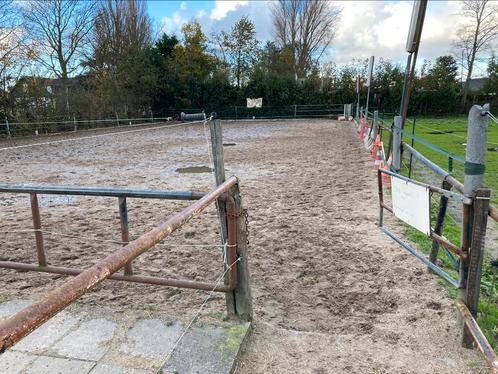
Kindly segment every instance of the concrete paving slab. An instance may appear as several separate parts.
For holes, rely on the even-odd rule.
[[[124,367],[105,364],[97,364],[91,371],[89,374],[155,374],[151,371],[143,370],[144,369],[126,368]]]
[[[38,358],[38,356],[28,354],[21,352],[7,351],[0,355],[0,373],[5,374],[15,374],[22,373],[24,369],[28,367],[31,362]]]
[[[35,353],[40,353],[50,347],[65,335],[71,329],[78,323],[79,319],[75,314],[71,314],[63,311],[52,318],[18,343],[11,350]]]
[[[55,374],[59,373],[80,374],[155,374],[183,332],[183,325],[179,322],[174,322],[151,318],[134,321],[99,313],[92,308],[91,312],[77,312],[64,311],[54,317],[0,356],[0,374]],[[168,361],[161,370],[164,373],[186,374],[191,373],[230,373],[249,329],[249,323],[232,327],[193,327],[184,335]],[[7,317],[32,303],[28,300],[13,300],[0,304],[0,316]],[[90,315],[95,313],[106,318],[89,319]]]
[[[18,312],[28,306],[32,304],[32,300],[26,300],[20,299],[18,300],[14,299],[0,304],[0,320],[4,319]]]
[[[52,348],[57,354],[65,357],[72,358],[96,361],[102,358],[109,349],[108,342],[113,338],[116,328],[116,323],[106,319],[100,318],[82,322],[76,330],[72,331],[55,344]]]
[[[40,356],[29,366],[25,372],[27,374],[87,374],[96,364],[95,362],[61,358],[45,356]]]
[[[141,356],[150,358],[154,358],[159,360],[165,357],[169,352],[182,332],[183,328],[179,322],[165,322],[158,319],[143,319],[136,322],[132,328],[127,332],[127,341],[121,345],[120,352],[133,356]]]
[[[212,327],[195,327],[189,330],[182,339],[169,360],[162,369],[162,374],[192,374],[196,373],[211,374],[231,373],[242,345],[249,331],[250,324],[248,323],[228,328]]]

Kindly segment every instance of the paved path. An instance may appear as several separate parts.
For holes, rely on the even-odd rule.
[[[162,373],[229,373],[238,354],[240,346],[248,331],[248,324],[229,327],[194,327],[188,330],[165,365],[165,360],[184,330],[184,326],[179,322],[149,318],[127,321],[116,316],[62,311],[9,350],[0,356],[0,373],[47,374],[65,373],[78,374],[144,374],[160,372],[160,368],[164,366]],[[30,300],[12,300],[0,304],[0,321],[30,304]]]

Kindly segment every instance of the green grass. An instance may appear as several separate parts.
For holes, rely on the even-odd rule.
[[[485,256],[483,267],[483,274],[481,280],[481,292],[479,304],[478,323],[483,332],[494,349],[496,350],[498,345],[498,271],[489,265],[489,257]],[[406,237],[417,246],[419,250],[426,254],[430,253],[432,240],[424,234],[409,226],[403,224]],[[461,234],[461,228],[451,221],[446,219],[444,226],[443,235],[459,246]],[[438,254],[438,259],[442,262],[441,267],[447,272],[457,279],[457,273],[453,269],[452,264],[448,259],[444,250],[440,248]],[[458,295],[457,290],[442,279],[442,283],[447,287],[449,297],[455,299]]]
[[[464,158],[466,150],[465,146],[467,134],[467,115],[447,117],[422,117],[416,119],[415,135],[449,152]],[[495,350],[498,348],[498,269],[494,269],[489,265],[490,257],[486,255],[483,265],[483,272],[481,280],[481,292],[479,306],[478,323],[488,340]],[[498,206],[498,125],[490,120],[488,130],[485,184],[492,189],[492,203]],[[405,236],[423,252],[427,254],[431,251],[432,240],[412,227],[403,224]],[[448,157],[416,141],[413,147],[444,169],[449,170]],[[446,218],[442,234],[454,244],[460,245],[461,233],[461,227],[450,219]],[[445,254],[444,250],[439,248],[438,258],[441,262],[441,267],[456,278],[458,274],[452,268],[452,263]],[[454,159],[452,174],[463,183],[463,164]],[[431,219],[435,223],[439,200],[436,193],[432,200]],[[459,294],[454,287],[442,281],[447,287],[448,293],[451,298],[456,298]],[[411,133],[413,129],[413,121],[408,121],[404,129]],[[416,174],[411,176],[424,182],[424,176]],[[387,126],[392,122],[392,118],[386,118],[383,123]],[[403,167],[402,174],[407,175],[409,171]],[[386,135],[383,140],[387,147],[388,140]],[[496,225],[493,221],[489,220],[487,225]],[[404,137],[407,143],[411,142],[410,138]],[[495,147],[497,151],[492,150]]]
[[[468,121],[467,116],[440,117],[421,117],[416,119],[415,130],[415,136],[422,138],[439,147],[449,152],[465,158],[466,149],[464,143],[466,143]],[[489,150],[489,148],[495,148],[498,150],[498,124],[489,121],[487,146],[488,150],[486,155],[486,169],[485,184],[495,192],[498,191],[498,151]],[[415,140],[414,148],[431,160],[448,171],[448,157],[422,144],[418,144]],[[453,162],[453,175],[463,183],[463,164],[455,160]],[[405,126],[405,131],[412,133],[413,127],[413,121],[410,119]],[[498,205],[498,193],[492,193],[492,202]],[[392,118],[386,118],[384,121],[386,125],[392,122]],[[410,143],[410,138],[404,137],[405,142]],[[387,138],[383,141],[387,142]]]

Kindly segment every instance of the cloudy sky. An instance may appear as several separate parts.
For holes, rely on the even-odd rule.
[[[343,10],[340,24],[337,31],[337,36],[326,58],[340,65],[354,58],[365,58],[371,55],[387,58],[401,62],[406,60],[405,46],[411,14],[412,1],[334,1]],[[149,0],[148,5],[150,14],[158,26],[164,31],[177,34],[183,24],[194,18],[199,20],[206,34],[210,34],[231,27],[236,20],[243,16],[249,17],[255,24],[259,40],[264,41],[272,38],[271,1],[169,1]],[[457,14],[461,4],[457,1],[443,1],[429,1],[422,37],[419,55],[420,64],[424,59],[433,59],[438,56],[451,53],[451,44],[455,36],[460,19]],[[475,77],[486,71],[477,71]]]

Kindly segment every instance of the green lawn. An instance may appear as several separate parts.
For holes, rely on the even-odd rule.
[[[461,157],[465,158],[467,130],[468,121],[467,116],[442,117],[424,117],[416,118],[415,125],[415,136],[422,138],[435,145],[449,152]],[[490,120],[489,125],[486,161],[486,175],[485,184],[493,189],[492,202],[498,206],[498,125]],[[436,163],[448,171],[448,157],[426,146],[415,141],[414,146],[417,150]],[[463,164],[455,159],[453,162],[453,175],[463,183]],[[412,133],[413,127],[413,120],[411,119],[405,124],[405,131]],[[386,125],[392,122],[392,118],[386,118],[384,121]],[[406,135],[403,139],[408,143],[412,142]]]

